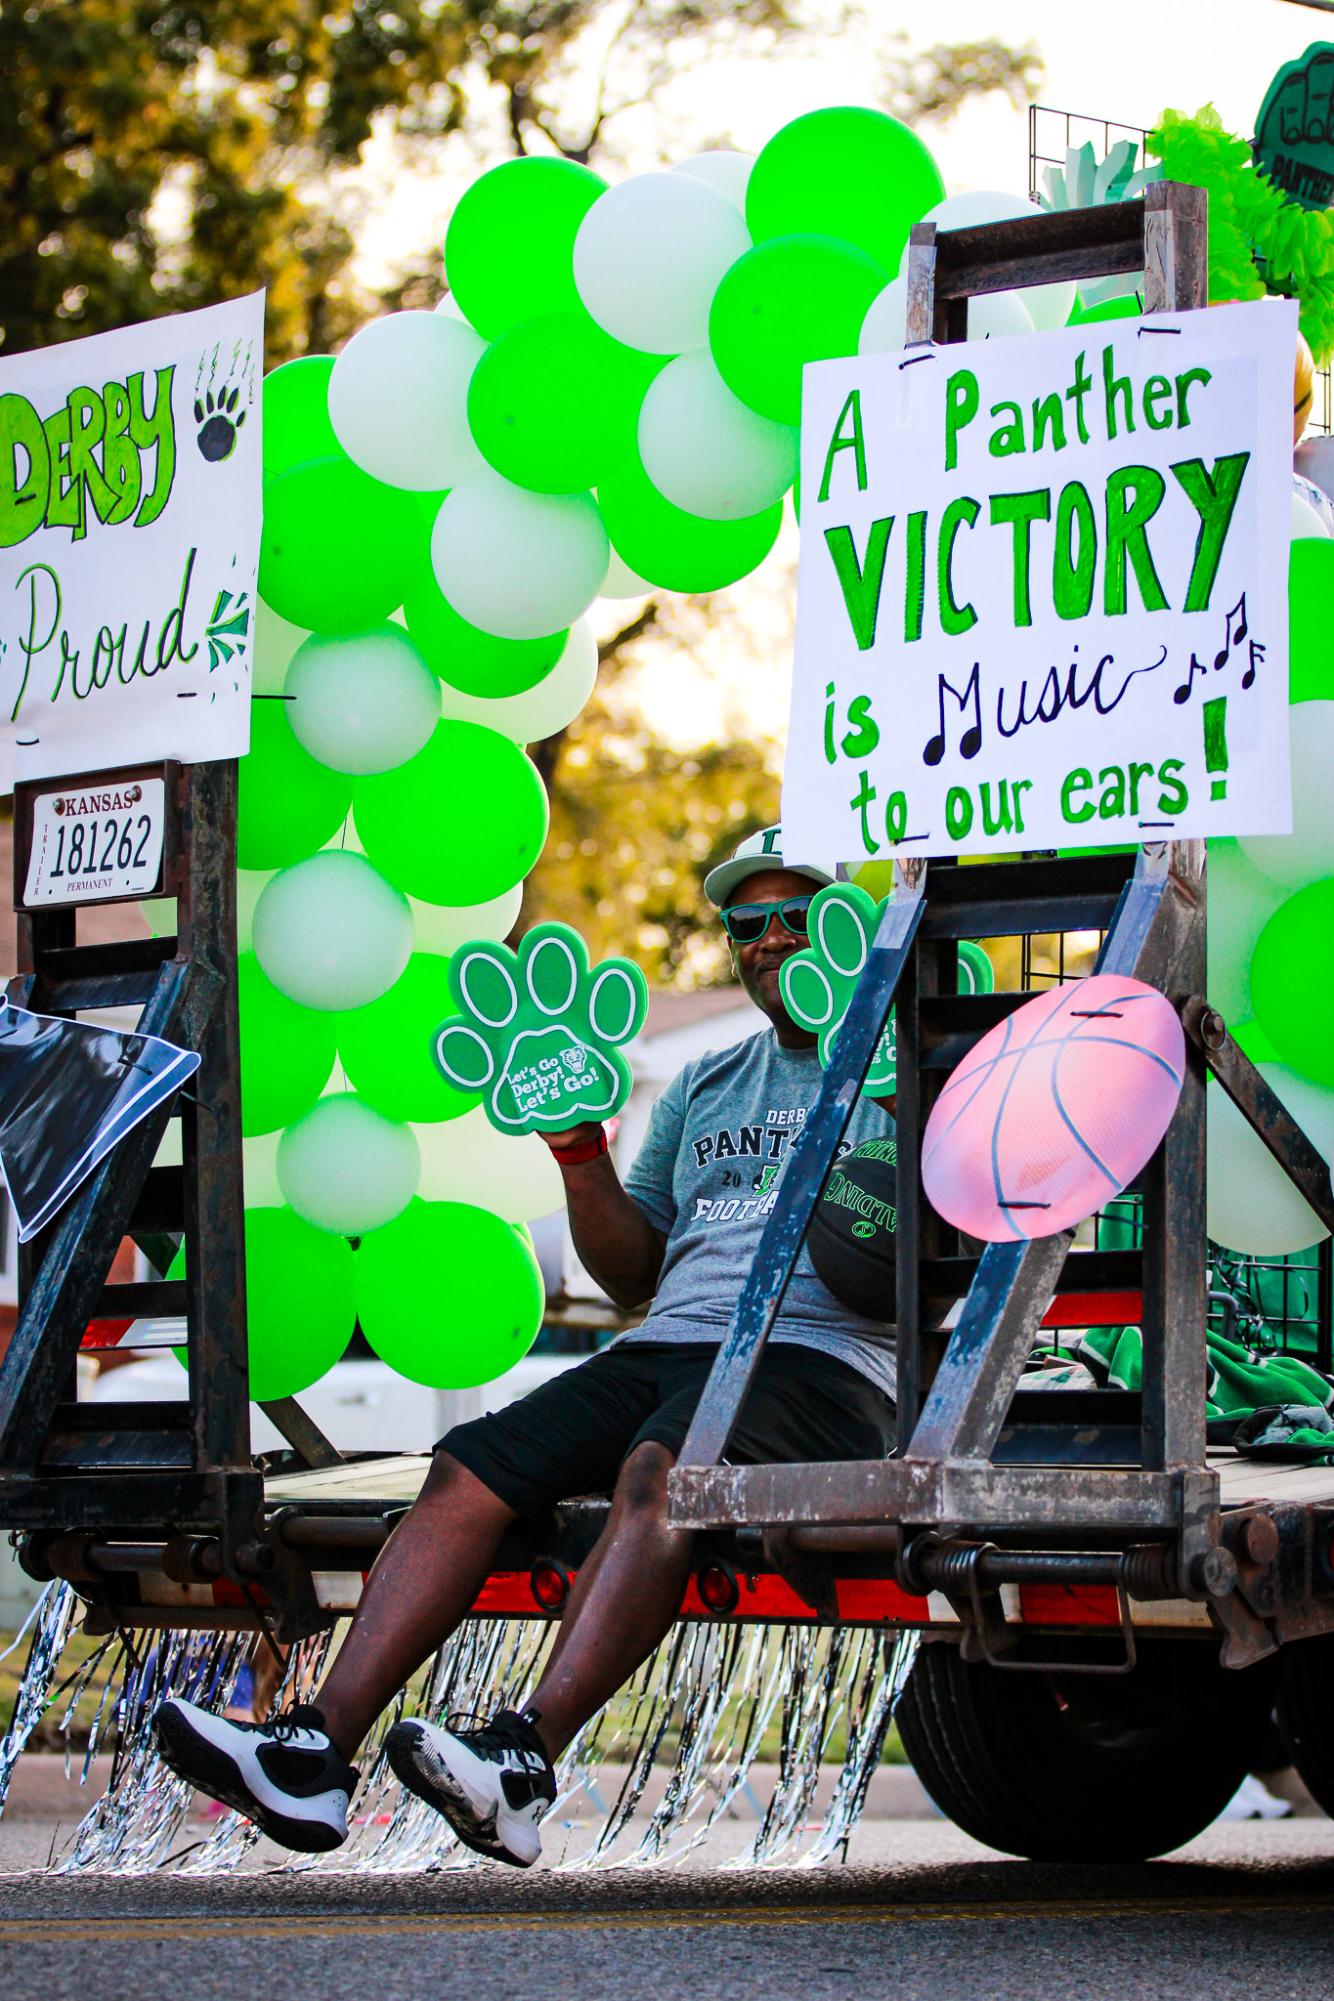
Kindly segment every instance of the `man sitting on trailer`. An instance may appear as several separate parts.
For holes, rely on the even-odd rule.
[[[738,1045],[691,1060],[658,1100],[642,1150],[622,1186],[600,1127],[544,1135],[562,1169],[572,1237],[584,1265],[613,1300],[626,1309],[654,1300],[643,1325],[501,1411],[455,1427],[438,1445],[421,1495],[382,1549],[317,1701],[262,1725],[231,1722],[173,1696],[156,1713],[157,1740],[170,1767],[292,1849],[323,1851],[340,1845],[357,1773],[349,1762],[380,1711],[468,1615],[510,1524],[575,1495],[612,1490],[612,1507],[598,1542],[576,1578],[541,1679],[522,1709],[485,1719],[401,1720],[387,1735],[387,1757],[403,1784],[440,1811],[469,1848],[522,1867],[539,1858],[539,1822],[557,1794],[552,1761],[658,1645],[677,1616],[692,1567],[693,1533],[669,1525],[666,1486],[821,1076],[814,1037],[790,1018],[778,987],[781,962],[806,944],[807,910],[823,872],[785,864],[776,825],[745,841],[704,883],[728,934],[740,983],[770,1024]],[[850,1312],[822,1285],[804,1249],[730,1441],[731,1464],[883,1458],[893,1441],[895,1381],[891,1329]],[[853,1145],[893,1130],[888,1111],[861,1099],[847,1135]]]

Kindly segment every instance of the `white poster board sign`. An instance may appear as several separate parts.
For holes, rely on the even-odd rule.
[[[260,385],[263,365],[263,293],[0,361],[0,791],[29,779],[169,758],[197,762],[243,754],[248,747],[250,676],[261,519]]]
[[[1290,830],[1287,647],[1292,384],[1297,308],[1283,300],[814,364],[805,371],[797,638],[782,813],[788,855],[827,866],[905,851],[931,855],[1095,846],[1209,834],[1281,833]]]

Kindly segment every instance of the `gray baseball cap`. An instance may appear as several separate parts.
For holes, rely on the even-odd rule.
[[[785,860],[782,851],[782,828],[776,823],[750,836],[739,845],[730,859],[714,867],[704,879],[705,894],[716,907],[723,907],[733,890],[750,875],[776,870],[784,870],[804,876],[822,888],[834,880],[833,876],[813,866],[793,864]]]

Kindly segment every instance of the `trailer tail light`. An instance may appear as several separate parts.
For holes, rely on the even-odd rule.
[[[529,1582],[533,1599],[543,1611],[554,1613],[562,1609],[568,1597],[572,1582],[571,1573],[554,1558],[541,1557],[532,1565]]]
[[[717,1560],[704,1565],[697,1574],[696,1585],[699,1597],[709,1613],[717,1617],[727,1617],[736,1611],[740,1597],[740,1586],[734,1570],[725,1561]]]

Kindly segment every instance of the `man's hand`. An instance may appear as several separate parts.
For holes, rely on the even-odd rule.
[[[562,1172],[569,1225],[576,1250],[585,1268],[616,1304],[628,1310],[648,1300],[656,1289],[667,1242],[623,1188],[606,1145],[598,1147],[588,1124],[557,1133],[541,1132]]]

